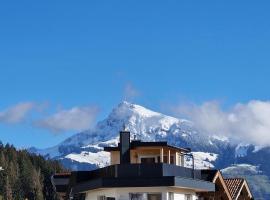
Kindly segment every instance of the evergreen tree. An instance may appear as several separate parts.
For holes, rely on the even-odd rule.
[[[0,174],[0,194],[3,194],[4,193],[5,179],[5,171],[3,171],[6,167],[6,162],[5,158],[2,147],[0,150],[0,165],[1,169]]]
[[[50,180],[52,174],[56,172],[60,172],[65,171],[58,161],[47,160],[40,156],[28,153],[26,150],[21,150],[17,151],[13,146],[8,144],[4,146],[0,142],[0,166],[4,168],[4,171],[0,171],[0,200],[8,200],[12,199],[17,200],[41,200],[46,199],[53,200],[57,200],[57,197]]]
[[[6,200],[12,200],[13,199],[12,194],[12,190],[9,180],[9,176],[6,177],[5,188],[5,194],[4,195]]]
[[[41,200],[45,199],[43,197],[43,188],[42,181],[43,181],[41,177],[40,170],[35,170],[35,169],[33,170],[32,179],[34,195],[36,200]]]

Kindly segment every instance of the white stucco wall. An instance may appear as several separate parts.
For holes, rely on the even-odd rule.
[[[168,200],[168,192],[173,192],[174,194],[174,200],[185,200],[185,194],[190,194],[193,196],[192,200],[196,200],[196,195],[195,191],[187,189],[168,187],[139,187],[135,188],[119,188],[103,189],[88,191],[86,195],[86,200],[97,200],[97,197],[100,196],[104,195],[107,197],[114,197],[118,200],[129,200],[129,193],[162,193],[162,200]]]

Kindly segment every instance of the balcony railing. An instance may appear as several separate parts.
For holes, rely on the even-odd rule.
[[[85,171],[75,172],[77,181],[82,182],[90,179],[103,178],[146,178],[171,177],[171,176],[187,178],[196,179],[201,179],[201,170],[192,170],[194,169],[179,166],[162,163],[154,163],[152,164],[121,164],[113,165],[95,170],[91,171]]]

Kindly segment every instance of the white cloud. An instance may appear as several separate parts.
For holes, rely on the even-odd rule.
[[[24,120],[29,113],[35,106],[35,104],[31,102],[22,102],[24,103],[19,103],[11,107],[10,107],[3,111],[0,111],[0,123],[9,123],[13,124],[18,123]]]
[[[124,99],[128,101],[132,100],[136,97],[139,96],[140,93],[139,92],[131,83],[129,83],[125,85],[124,92]]]
[[[257,145],[270,145],[270,101],[264,101],[254,100],[245,104],[239,103],[235,105],[230,109],[226,110],[222,109],[221,105],[217,102],[206,102],[200,105],[181,105],[174,107],[173,111],[179,116],[186,117],[194,122],[195,126],[202,131],[208,134],[215,135],[226,136],[232,138],[238,142],[244,142],[251,143]]]
[[[91,106],[87,106],[89,107],[74,107],[68,110],[61,110],[58,112],[50,116],[40,120],[35,123],[38,126],[43,128],[48,129],[54,132],[75,131],[81,131],[87,129],[91,127],[95,121],[98,111],[97,107]]]

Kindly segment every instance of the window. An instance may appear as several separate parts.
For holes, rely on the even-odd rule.
[[[129,199],[132,200],[147,200],[147,198],[146,194],[142,193],[129,193]]]
[[[103,196],[99,196],[98,195],[97,200],[106,200],[106,198],[103,194]]]
[[[160,193],[129,193],[129,200],[162,200],[162,194]]]
[[[185,200],[192,200],[192,195],[190,194],[185,194]]]
[[[184,166],[184,155],[179,155],[179,166]]]
[[[168,195],[168,200],[174,200],[174,193],[173,192],[169,192]]]

